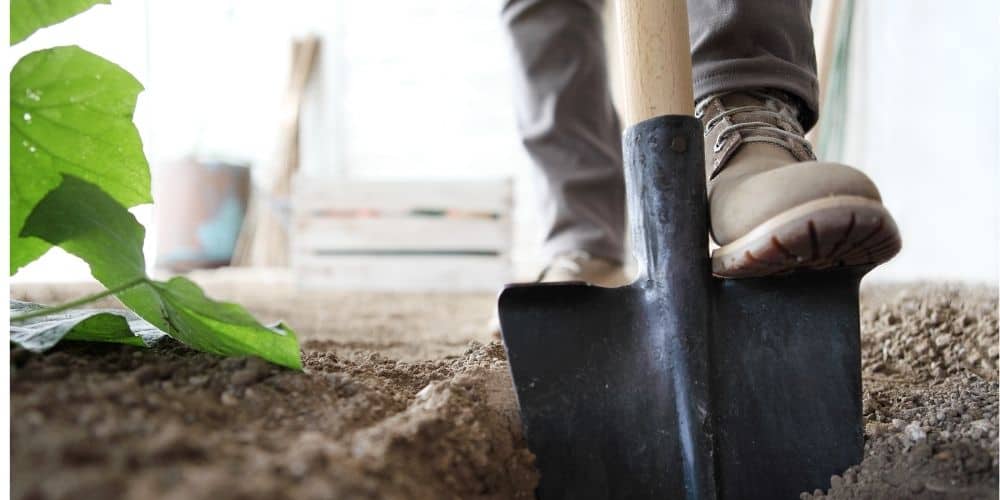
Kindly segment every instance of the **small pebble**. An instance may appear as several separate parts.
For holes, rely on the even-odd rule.
[[[844,483],[844,481],[842,477],[838,475],[834,475],[830,477],[831,490],[838,489],[842,487]]]
[[[235,395],[229,392],[224,392],[220,398],[221,403],[226,406],[234,406],[238,404],[238,400]]]
[[[161,374],[158,368],[152,365],[144,365],[133,373],[133,375],[138,383],[143,384],[147,384],[160,378]]]
[[[889,425],[879,422],[868,422],[865,427],[865,434],[871,437],[877,437],[882,435],[889,429]]]
[[[988,420],[984,419],[980,419],[974,421],[970,424],[973,428],[981,430],[987,433],[992,427]]]
[[[906,435],[909,440],[915,442],[920,441],[926,439],[926,433],[920,426],[919,422],[915,421],[905,427],[904,431]]]
[[[260,378],[260,374],[255,370],[247,368],[244,368],[234,371],[230,378],[230,382],[233,386],[242,387],[250,384],[256,381]]]
[[[844,483],[849,485],[855,483],[857,478],[857,471],[853,468],[844,472],[843,477]]]

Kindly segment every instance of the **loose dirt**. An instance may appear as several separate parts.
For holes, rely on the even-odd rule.
[[[289,498],[530,498],[538,477],[521,435],[502,347],[486,331],[491,295],[399,295],[296,292],[276,285],[250,287],[247,282],[206,283],[213,296],[240,301],[265,320],[284,319],[297,328],[303,341],[305,373],[294,373],[251,359],[224,359],[192,351],[170,340],[148,350],[118,346],[67,342],[43,356],[12,350],[12,497],[21,499],[98,498],[240,499]],[[833,488],[801,495],[840,498],[996,498],[998,493],[997,292],[996,288],[915,284],[865,288],[862,313],[866,435],[865,461],[832,479]],[[63,286],[17,286],[13,297],[56,304],[87,290]]]
[[[998,294],[996,288],[921,284],[905,286],[867,286],[862,293],[862,351],[866,445],[864,462],[833,478],[828,497],[839,499],[901,498],[996,499],[998,495],[998,321],[997,316]],[[802,498],[820,497],[824,492],[817,491]]]

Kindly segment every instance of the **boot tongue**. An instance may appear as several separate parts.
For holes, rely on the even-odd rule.
[[[784,116],[786,120],[795,121],[796,109],[791,105],[784,105],[786,96],[777,92],[764,91],[771,99],[765,99],[752,93],[734,92],[720,96],[719,100],[725,110],[747,106],[751,106],[757,109],[740,112],[729,115],[729,120],[733,123],[762,122],[783,129],[787,126],[781,123],[782,119],[774,113],[779,113]],[[755,130],[746,130],[745,134],[760,133]]]
[[[789,124],[781,122],[792,120],[790,115],[795,114],[795,109],[790,105],[784,105],[783,95],[767,91],[764,97],[758,93],[733,92],[719,96],[718,100],[724,110],[730,110],[741,107],[751,107],[756,108],[729,114],[727,119],[733,124],[756,122],[762,124],[739,129],[739,133],[743,140],[725,162],[725,169],[731,173],[738,175],[766,170],[785,164],[792,163],[800,160],[793,151],[793,147],[783,133],[774,129],[788,130]],[[750,140],[754,138],[765,138],[777,140],[777,145],[773,142],[763,143]]]
[[[779,126],[778,119],[771,113],[764,112],[765,109],[768,110],[778,111],[777,107],[772,103],[765,102],[764,100],[752,95],[743,93],[732,93],[722,96],[720,99],[725,109],[731,109],[739,107],[750,106],[763,109],[749,110],[744,112],[740,112],[730,115],[730,120],[734,123],[759,122],[764,122],[772,125]]]

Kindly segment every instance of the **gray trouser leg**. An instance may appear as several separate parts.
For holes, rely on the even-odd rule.
[[[807,130],[816,122],[818,110],[818,84],[816,74],[816,60],[810,16],[811,0],[687,0],[692,50],[694,91],[696,100],[718,92],[751,88],[768,88],[781,90],[796,96],[802,103],[800,120]]]
[[[501,15],[514,44],[515,100],[521,139],[544,180],[545,198],[542,223],[546,230],[545,253],[549,256],[568,250],[580,249],[599,257],[620,261],[623,253],[625,210],[622,170],[620,125],[610,99],[601,22],[602,0],[506,0]],[[797,97],[803,106],[801,119],[806,129],[814,124],[818,113],[818,91],[815,56],[809,14],[812,0],[688,0],[695,98],[723,91],[763,87],[783,90]]]
[[[515,59],[515,100],[521,137],[529,155],[542,175],[546,193],[541,222],[546,231],[544,251],[549,256],[569,250],[584,250],[595,256],[617,261],[622,260],[625,217],[624,186],[622,167],[620,125],[610,98],[602,32],[601,1],[510,0],[503,5],[502,18],[512,37]]]

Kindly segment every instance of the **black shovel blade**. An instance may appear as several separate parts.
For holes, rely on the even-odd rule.
[[[793,275],[786,277],[743,280],[715,280],[711,316],[710,391],[712,403],[716,485],[720,498],[797,498],[801,492],[830,488],[830,477],[861,461],[863,453],[863,429],[858,286],[864,270]]]
[[[711,296],[709,372],[708,380],[684,380],[690,350],[671,349],[659,326],[677,324],[678,318],[663,317],[647,298],[651,291],[638,284],[614,289],[578,284],[551,284],[507,287],[500,296],[500,317],[526,438],[541,473],[538,498],[715,498],[750,499],[797,498],[800,492],[829,487],[829,477],[860,461],[863,451],[857,275],[833,273],[756,280],[714,281]],[[708,400],[700,400],[695,389],[707,386]],[[709,455],[711,464],[700,462]]]
[[[529,448],[535,453],[541,476],[538,498],[669,498],[687,489],[681,467],[687,462],[679,439],[674,380],[669,366],[674,359],[642,326],[644,312],[637,289],[630,287],[608,289],[578,283],[509,287],[501,294],[499,304],[501,324]]]

